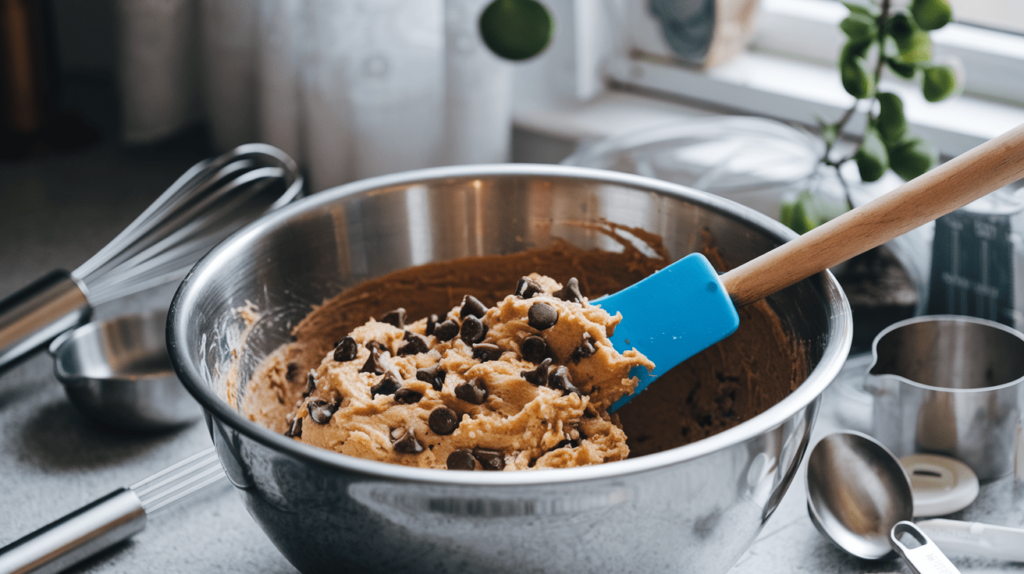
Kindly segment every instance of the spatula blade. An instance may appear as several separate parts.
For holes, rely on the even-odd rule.
[[[620,352],[635,348],[648,357],[656,366],[651,373],[642,367],[633,369],[630,374],[638,377],[639,383],[634,393],[621,398],[608,409],[613,412],[637,395],[656,379],[673,367],[732,334],[739,327],[739,318],[735,307],[709,261],[702,254],[691,254],[626,289],[592,302],[611,313],[621,312],[623,317],[611,338],[614,348]]]

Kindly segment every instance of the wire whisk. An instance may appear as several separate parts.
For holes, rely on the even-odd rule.
[[[302,179],[294,162],[283,152],[266,144],[246,144],[218,157],[200,162],[187,171],[125,229],[96,254],[72,272],[72,276],[87,285],[89,302],[95,305],[182,277],[198,259],[224,238],[260,215],[290,202],[301,193]]]
[[[204,254],[229,235],[263,214],[286,204],[302,194],[303,180],[294,161],[282,151],[265,144],[245,144],[217,157],[198,163],[181,176],[123,231],[73,272],[54,271],[0,302],[0,372],[48,343],[65,331],[87,322],[94,306],[181,278]]]

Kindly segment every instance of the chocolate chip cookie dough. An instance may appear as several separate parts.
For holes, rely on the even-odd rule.
[[[296,340],[267,357],[243,388],[240,410],[251,419],[279,433],[299,434],[305,441],[321,440],[331,449],[326,431],[310,421],[312,416],[333,419],[347,404],[342,396],[328,394],[319,369],[336,353],[336,345],[352,332],[352,341],[337,348],[342,359],[355,351],[358,357],[333,367],[361,369],[374,354],[365,346],[372,338],[387,346],[388,360],[410,363],[400,370],[401,380],[387,382],[374,398],[372,387],[383,381],[384,375],[376,375],[367,401],[402,406],[417,393],[424,396],[411,405],[426,413],[425,426],[421,417],[411,437],[400,425],[363,438],[363,443],[435,452],[429,448],[431,416],[439,429],[479,430],[465,426],[463,414],[483,409],[454,395],[457,377],[446,371],[439,399],[430,399],[437,379],[418,371],[431,368],[431,342],[453,326],[441,327],[454,311],[458,320],[464,295],[469,294],[494,314],[519,278],[535,272],[565,285],[574,276],[580,291],[591,298],[620,290],[666,265],[671,260],[656,236],[612,226],[611,236],[623,245],[620,252],[579,249],[564,242],[507,255],[464,258],[401,270],[354,286],[318,307],[292,331]],[[657,452],[699,440],[750,419],[785,397],[807,377],[799,341],[792,340],[771,308],[763,301],[740,309],[740,329],[733,335],[673,369],[615,414],[622,430],[613,420],[603,430],[610,439],[624,433],[630,457]],[[593,445],[587,456],[597,455],[597,432],[584,427],[605,417],[587,418],[587,408],[599,409],[593,394],[582,411],[582,425],[575,427],[562,418],[561,439],[548,448],[557,435],[549,424],[547,442],[538,442],[545,453],[537,456],[532,467],[595,463],[581,457],[573,430]],[[529,467],[533,453],[519,459],[493,447],[514,449],[515,436],[490,444],[465,442],[444,456],[428,455],[438,467],[493,469],[505,461],[505,469]],[[505,367],[507,378],[537,369],[540,345],[526,336],[504,347],[488,340],[465,347],[482,357],[509,355],[531,367]],[[550,365],[579,368],[572,360],[573,349],[585,346],[580,333]],[[526,389],[565,403],[577,400],[572,392],[556,397],[552,388],[527,384]],[[415,355],[399,355],[405,345],[421,345],[413,335],[424,338],[429,352]],[[384,316],[401,305],[410,324],[395,328],[396,315]],[[700,248],[719,270],[724,270],[715,250],[706,245]],[[376,333],[361,332],[359,342],[354,332],[374,316]],[[601,455],[607,461],[626,454],[627,450],[605,449]],[[421,457],[398,452],[393,463],[419,464],[401,459]],[[471,398],[483,392],[478,386],[459,391]],[[585,392],[580,379],[570,370],[570,383]],[[309,389],[308,371],[314,370],[314,390]],[[432,313],[434,335],[426,335]],[[298,403],[305,412],[295,424]],[[453,412],[433,414],[441,405]],[[570,347],[568,365],[564,353]],[[393,388],[394,394],[380,395]]]
[[[507,470],[579,466],[623,459],[629,454],[624,433],[604,410],[614,401],[634,389],[637,381],[628,374],[633,367],[653,368],[653,364],[635,350],[616,351],[607,338],[621,318],[586,302],[574,278],[564,287],[548,277],[533,275],[521,278],[515,291],[490,308],[471,294],[444,316],[432,315],[406,325],[406,310],[400,307],[351,331],[307,376],[306,395],[288,416],[289,427],[285,434],[303,442],[356,457],[404,465],[457,470]]]

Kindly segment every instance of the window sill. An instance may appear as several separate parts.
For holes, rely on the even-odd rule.
[[[514,113],[515,126],[519,129],[563,140],[579,141],[597,139],[641,130],[695,117],[724,113],[765,116],[814,127],[820,117],[835,121],[854,101],[841,87],[838,72],[832,67],[768,54],[748,52],[722,66],[709,70],[696,70],[665,62],[634,58],[617,58],[608,63],[607,76],[613,87],[588,103],[555,103],[536,100],[516,102]],[[906,115],[912,131],[935,142],[944,156],[955,156],[1024,122],[1024,107],[964,95],[939,103],[927,103],[914,86],[883,82],[882,88],[897,93],[904,99]],[[865,124],[862,111],[851,123],[847,133],[859,134]]]

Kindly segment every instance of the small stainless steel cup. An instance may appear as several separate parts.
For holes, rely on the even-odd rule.
[[[921,452],[947,455],[967,463],[983,481],[998,478],[1013,471],[1022,407],[1022,382],[1024,378],[1024,334],[1002,324],[966,316],[936,315],[918,317],[895,323],[881,332],[873,342],[873,362],[868,372],[866,386],[874,396],[872,429],[875,437],[898,456]]]
[[[176,428],[198,419],[201,414],[199,407],[175,375],[167,353],[164,335],[167,311],[163,309],[136,315],[127,315],[86,324],[56,339],[49,347],[55,361],[54,374],[63,384],[70,400],[83,414],[102,424],[122,430],[137,431],[161,431]]]

